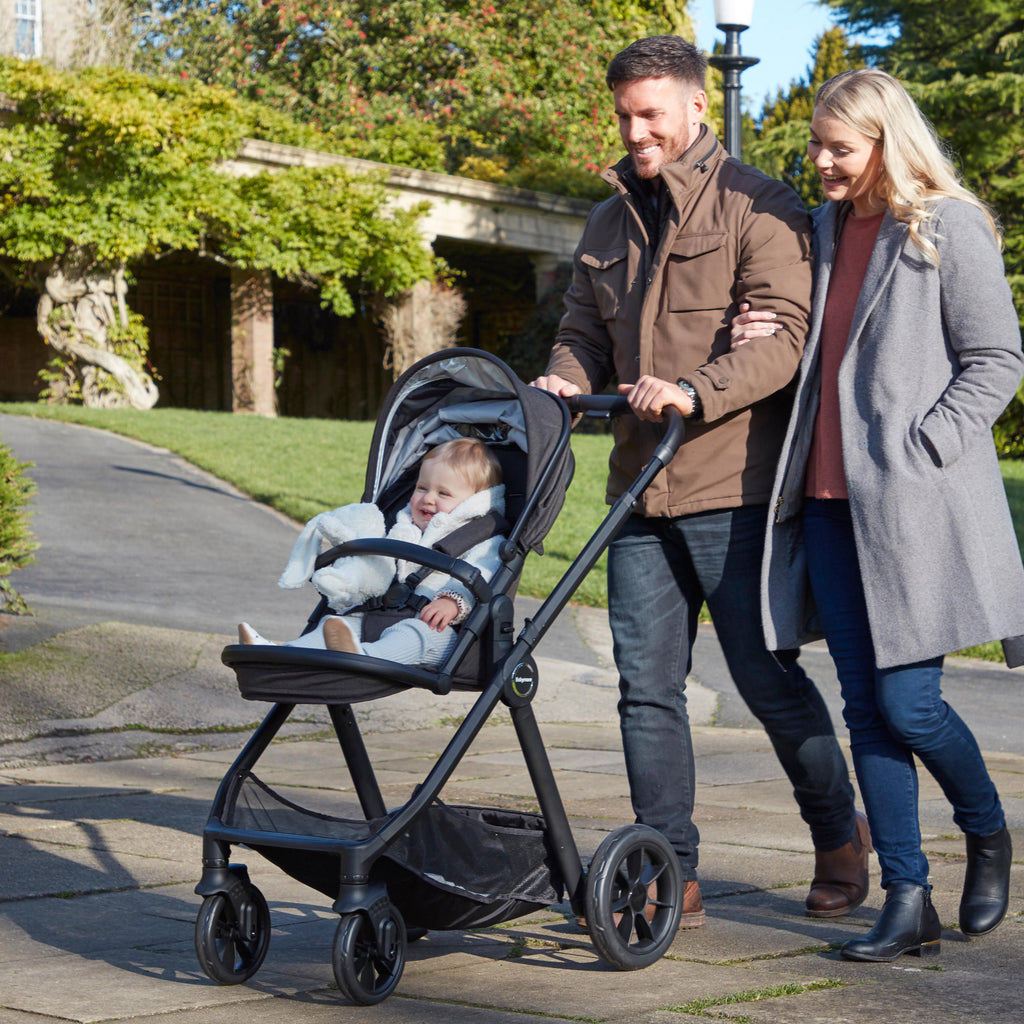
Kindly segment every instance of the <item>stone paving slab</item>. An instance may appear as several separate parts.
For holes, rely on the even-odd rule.
[[[882,901],[872,858],[873,889],[865,905],[844,919],[816,921],[803,916],[803,900],[814,863],[809,838],[762,737],[753,730],[697,731],[696,744],[704,775],[698,794],[702,887],[709,916],[706,928],[680,933],[665,959],[645,971],[621,973],[602,963],[565,902],[553,911],[478,933],[433,933],[411,946],[400,989],[382,1007],[353,1010],[335,988],[330,954],[338,920],[326,898],[290,878],[253,852],[235,850],[269,901],[274,929],[264,969],[245,986],[218,987],[197,965],[191,939],[200,900],[192,891],[201,869],[201,833],[212,797],[235,753],[227,748],[155,758],[0,770],[0,858],[12,868],[0,874],[0,1024],[129,1021],[133,1024],[221,1024],[239,1019],[297,1024],[362,1017],[406,1022],[479,1021],[494,1024],[573,1018],[634,1024],[681,1024],[686,1020],[841,1021],[867,1006],[876,1021],[914,1021],[913,1010],[951,1003],[956,1023],[970,978],[977,976],[994,991],[985,994],[986,1020],[1008,1020],[998,984],[1024,995],[1013,958],[1024,920],[1024,865],[1013,868],[1012,920],[987,939],[968,942],[954,929],[964,866],[962,841],[940,813],[925,831],[939,915],[947,927],[938,964],[952,976],[963,963],[960,987],[950,978],[920,990],[905,980],[921,963],[906,956],[895,966],[846,964],[837,955],[840,942],[871,927]],[[541,725],[580,853],[587,860],[604,837],[632,817],[615,723]],[[258,766],[261,776],[297,801],[343,815],[359,816],[336,742],[296,738],[273,745]],[[501,806],[533,806],[535,798],[513,728],[501,724],[484,728],[443,793],[444,799]],[[455,723],[367,735],[388,801],[405,800],[454,732]],[[1010,779],[1024,776],[1024,760],[1004,759],[1002,772]],[[924,1015],[921,1024],[945,1024],[946,1018]],[[864,986],[884,994],[861,1001]],[[922,793],[931,800],[931,783],[922,779]],[[92,893],[56,900],[54,893]]]
[[[666,958],[640,972],[620,972],[607,969],[591,950],[582,948],[556,949],[527,946],[517,956],[495,965],[463,953],[442,964],[432,963],[429,970],[416,972],[401,986],[405,995],[427,1000],[444,999],[456,991],[478,1005],[505,1011],[550,1015],[556,1006],[558,1016],[564,1019],[611,1020],[666,1006],[681,1005],[710,991],[723,996],[745,987],[745,979],[731,967],[683,965]]]
[[[372,1015],[373,1024],[504,1024],[538,1024],[538,1016],[530,1014],[506,1013],[494,1010],[449,1002],[427,1002],[395,993],[386,1001],[367,1011],[339,1004],[339,996],[336,992],[307,992],[244,1004],[246,1024],[334,1024],[360,1020],[362,1016]],[[221,1008],[204,1008],[175,1014],[174,1024],[223,1024],[229,1019]],[[152,1016],[132,1017],[133,1024],[168,1024],[163,1016]],[[21,1019],[15,1018],[2,1024],[42,1024],[38,1017]],[[674,1024],[688,1024],[693,1018],[674,1016]]]
[[[836,953],[827,954],[827,971],[840,985],[833,987],[734,1005],[709,1006],[706,1013],[716,1019],[743,1020],[759,1024],[860,1024],[866,1021],[888,1024],[1010,1024],[1020,1021],[1020,1002],[1024,991],[1019,974],[1019,954],[1017,950],[1022,926],[1008,923],[986,940],[965,940],[957,933],[943,933],[942,952],[937,958],[904,957],[893,964],[855,964],[842,961]],[[801,957],[793,966],[799,970],[802,960],[808,969],[804,983],[813,983],[816,965]],[[753,965],[753,971],[766,972],[770,964]]]

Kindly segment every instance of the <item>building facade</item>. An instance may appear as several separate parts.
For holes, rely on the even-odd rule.
[[[159,406],[350,419],[372,419],[393,377],[376,310],[362,294],[353,294],[356,313],[345,320],[321,308],[318,292],[267,276],[243,273],[184,252],[132,265],[128,306],[142,315],[150,336],[149,360],[160,391]],[[245,140],[238,157],[224,166],[225,173],[244,174],[341,163],[356,171],[384,173],[394,205],[406,208],[426,202],[430,208],[420,223],[424,242],[451,268],[467,304],[457,342],[504,355],[552,284],[558,267],[570,260],[590,206],[589,202],[441,174],[369,162],[254,140]],[[33,400],[39,393],[38,373],[53,355],[38,335],[33,294],[6,295],[0,279],[0,343],[9,370],[0,377],[0,401]]]
[[[89,47],[93,28],[99,28],[97,9],[94,0],[0,0],[0,53],[26,59],[41,59],[58,68],[68,67],[83,55],[83,50]]]

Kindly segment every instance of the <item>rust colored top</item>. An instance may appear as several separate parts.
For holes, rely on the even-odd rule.
[[[844,356],[864,277],[885,212],[868,217],[847,216],[837,247],[834,268],[828,289],[821,331],[821,384],[820,401],[807,468],[806,495],[813,498],[848,499],[842,451],[838,385],[839,368]]]

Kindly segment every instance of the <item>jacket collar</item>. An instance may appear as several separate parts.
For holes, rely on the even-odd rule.
[[[707,125],[702,125],[697,139],[677,160],[660,168],[659,175],[672,196],[674,202],[677,207],[681,205],[682,197],[707,178],[706,177],[727,154]],[[601,173],[601,177],[623,194],[630,194],[639,198],[649,186],[636,174],[631,157],[627,155],[616,164]]]

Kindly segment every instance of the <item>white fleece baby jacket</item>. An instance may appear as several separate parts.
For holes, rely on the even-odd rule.
[[[420,568],[419,563],[377,555],[359,555],[340,558],[333,565],[312,571],[323,541],[330,547],[357,539],[385,536],[383,515],[373,503],[355,503],[322,513],[310,520],[295,543],[287,566],[278,583],[283,588],[299,588],[309,579],[335,612],[344,612],[372,597],[384,594],[395,578],[403,579]],[[436,514],[422,532],[413,522],[410,505],[399,511],[395,524],[386,534],[388,538],[430,547],[462,525],[491,511],[504,515],[504,485],[499,485],[470,496],[449,512]],[[442,593],[452,595],[460,607],[459,622],[474,602],[471,592],[460,581],[435,571],[416,588],[416,592],[430,600]],[[500,565],[500,549],[505,537],[494,536],[476,545],[460,557],[478,568],[488,582]]]

